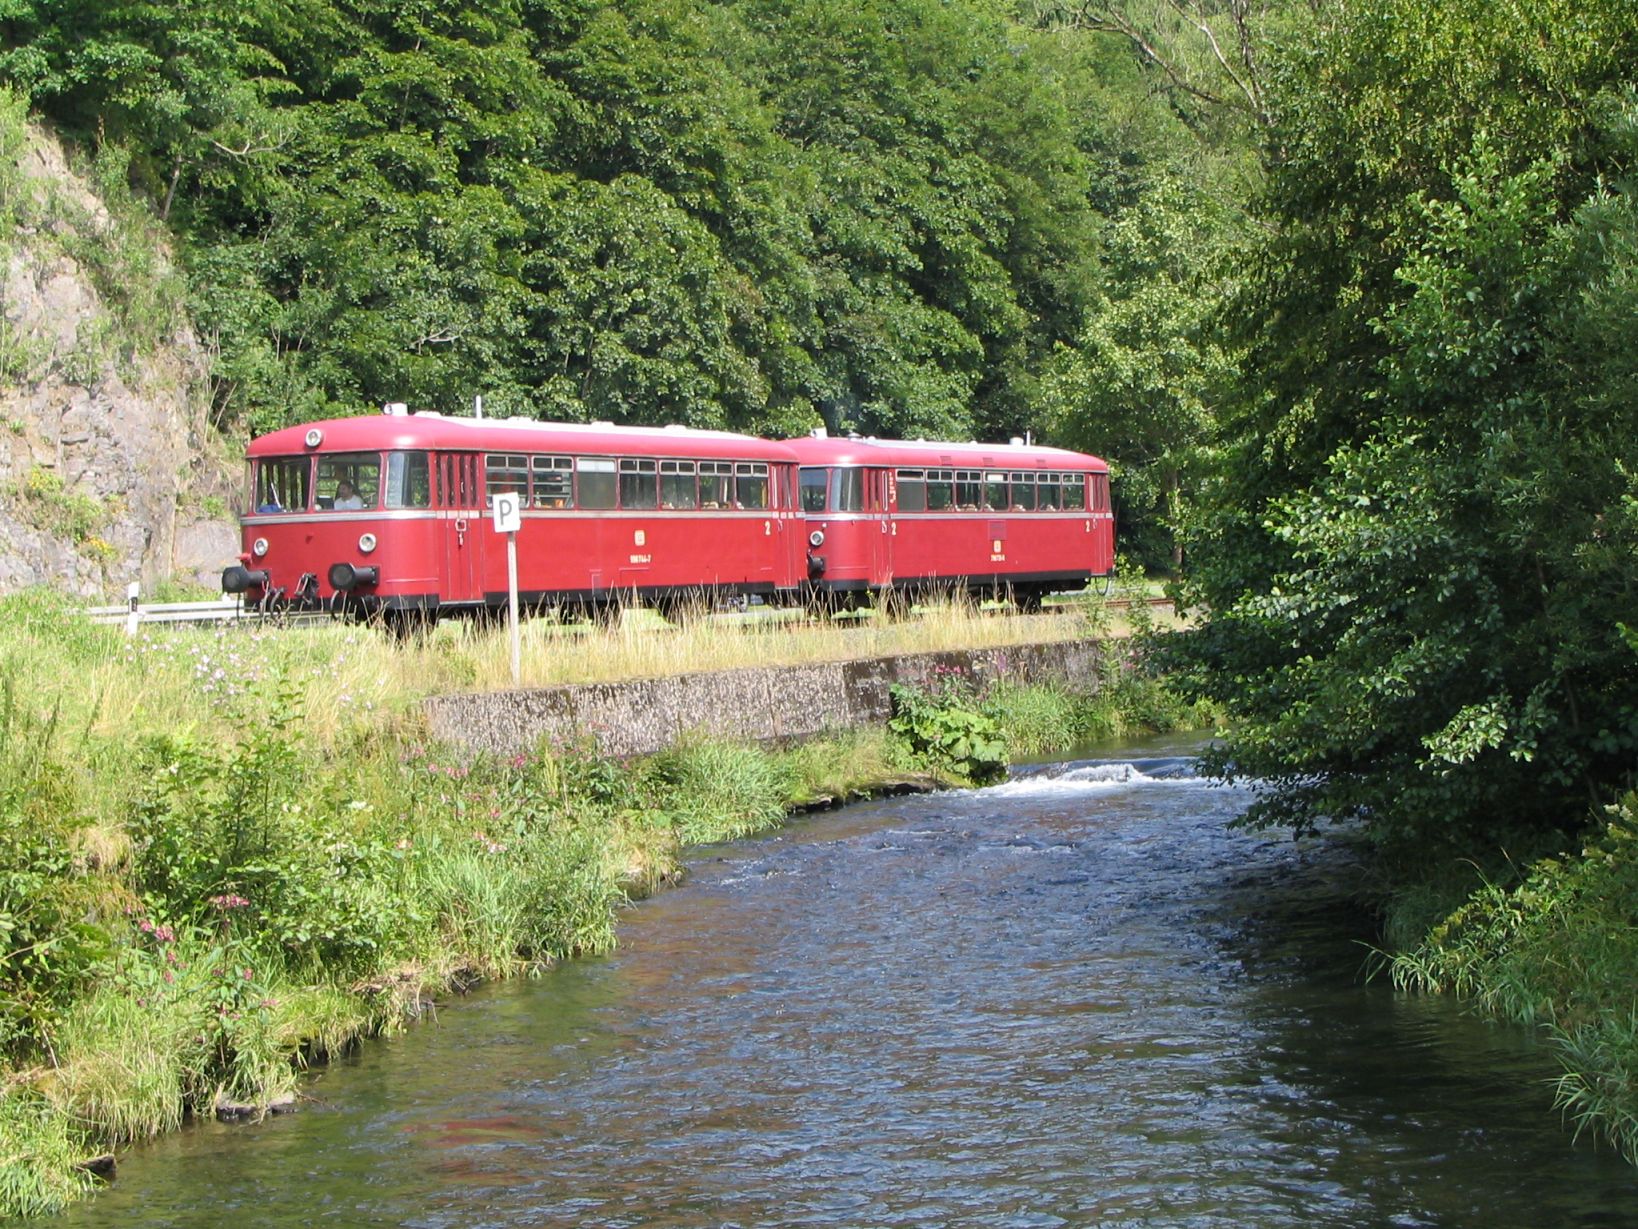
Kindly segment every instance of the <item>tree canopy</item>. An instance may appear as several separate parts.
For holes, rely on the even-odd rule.
[[[1190,596],[1213,613],[1180,655],[1201,691],[1224,699],[1244,723],[1221,759],[1227,771],[1264,782],[1254,819],[1298,824],[1361,817],[1384,839],[1463,840],[1505,822],[1548,827],[1572,822],[1638,764],[1638,668],[1628,630],[1638,607],[1638,426],[1629,339],[1634,277],[1634,162],[1638,107],[1631,80],[1638,24],[1627,0],[1592,3],[1369,0],[1335,8],[1310,40],[1285,48],[1272,69],[1260,239],[1244,258],[1249,272],[1224,316],[1239,375],[1221,419],[1228,442],[1213,494],[1190,532]]]
[[[72,137],[130,146],[133,179],[177,232],[193,282],[195,316],[214,348],[217,416],[258,429],[318,414],[359,411],[391,398],[456,411],[480,393],[502,412],[795,430],[823,422],[833,428],[950,437],[1038,428],[1043,414],[1036,373],[1054,347],[1073,340],[1098,273],[1093,150],[1109,140],[1096,109],[1102,64],[1133,77],[1119,49],[1068,46],[983,2],[796,0],[542,0],[391,4],[376,0],[208,0],[182,8],[133,0],[11,0],[0,17],[0,73]]]

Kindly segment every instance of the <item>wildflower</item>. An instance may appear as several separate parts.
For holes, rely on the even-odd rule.
[[[209,898],[209,904],[221,911],[248,907],[251,902],[247,899],[236,894],[222,894]]]

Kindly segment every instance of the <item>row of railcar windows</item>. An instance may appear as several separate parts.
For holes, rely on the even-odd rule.
[[[485,488],[488,496],[509,492],[521,495],[529,506],[538,509],[628,510],[765,509],[770,507],[770,477],[767,463],[507,454],[490,454],[485,461]]]
[[[1077,472],[993,471],[898,469],[895,474],[898,512],[961,511],[1083,511],[1086,506],[1085,475]]]

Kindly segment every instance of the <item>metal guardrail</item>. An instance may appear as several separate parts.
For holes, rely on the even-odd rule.
[[[330,618],[327,614],[293,615],[288,612],[266,613],[253,606],[245,606],[238,596],[225,594],[219,599],[191,602],[141,602],[139,585],[134,582],[128,587],[127,604],[88,608],[86,614],[92,622],[107,625],[124,624],[127,634],[134,635],[141,626],[149,624],[199,624],[274,619],[282,623],[296,622],[306,618]]]

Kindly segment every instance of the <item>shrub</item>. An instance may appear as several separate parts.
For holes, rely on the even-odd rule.
[[[975,699],[963,689],[948,685],[934,694],[894,683],[890,689],[894,709],[888,728],[901,740],[912,756],[934,768],[975,784],[984,784],[1004,777],[1007,766],[1007,745],[995,720],[975,710]]]

